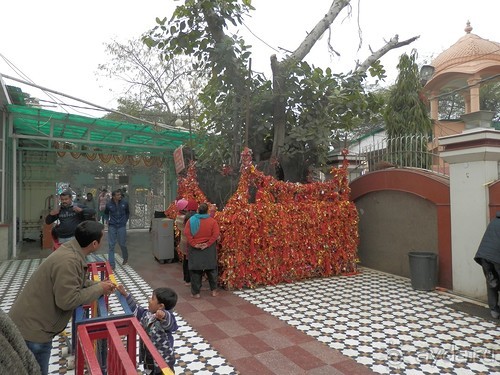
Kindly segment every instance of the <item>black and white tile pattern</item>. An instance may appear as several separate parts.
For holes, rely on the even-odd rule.
[[[176,374],[237,374],[236,370],[216,351],[210,345],[205,339],[201,337],[177,314],[176,316],[179,329],[174,335],[175,347],[177,358],[175,369]],[[28,260],[21,260],[5,261],[0,263],[0,306],[5,312],[9,311],[17,295],[42,260],[37,258]],[[152,289],[129,265],[121,267],[121,258],[116,256],[118,261],[115,271],[115,276],[118,282],[123,284],[129,292],[133,294],[139,304],[147,305]],[[53,341],[53,347],[49,369],[49,374],[74,374],[74,370],[68,369],[67,357],[62,354],[68,351],[66,339],[60,336],[56,336]],[[123,312],[122,308],[116,296],[112,295],[109,300],[109,309],[112,314],[118,315]],[[88,261],[103,261],[102,256],[92,257]],[[66,330],[67,337],[71,337],[71,328],[69,324]]]
[[[359,275],[310,280],[291,284],[285,284],[235,292],[239,296],[302,331],[380,374],[451,374],[500,375],[500,322],[487,321],[453,309],[448,306],[461,300],[457,297],[441,292],[421,292],[412,289],[409,280],[363,268]],[[178,356],[175,370],[177,374],[237,374],[236,370],[184,321],[181,316],[177,316],[179,327],[175,337],[176,352]],[[4,311],[8,311],[19,291],[40,263],[40,259],[4,261],[0,263],[0,306]],[[114,276],[136,297],[138,303],[145,304],[152,291],[151,287],[129,266],[122,267],[119,256]],[[67,370],[67,360],[60,355],[66,347],[65,339],[56,336],[50,368],[51,374],[74,374],[73,370]],[[111,310],[119,313],[121,306],[115,297],[111,297],[109,305]]]
[[[458,298],[445,293],[416,291],[412,289],[409,280],[363,268],[359,275],[305,281],[236,292],[241,297],[322,342],[380,374],[478,374],[500,374],[500,324],[473,317],[446,306],[460,301]]]

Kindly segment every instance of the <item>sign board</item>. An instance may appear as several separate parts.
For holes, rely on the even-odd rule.
[[[182,145],[175,149],[173,154],[174,160],[175,170],[178,175],[185,167],[184,159],[183,154],[183,150],[182,152],[183,147]]]

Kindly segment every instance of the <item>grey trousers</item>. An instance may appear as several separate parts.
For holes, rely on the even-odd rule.
[[[493,311],[500,312],[499,298],[500,286],[500,264],[483,259],[482,258],[481,263],[486,280],[487,295],[489,308]]]

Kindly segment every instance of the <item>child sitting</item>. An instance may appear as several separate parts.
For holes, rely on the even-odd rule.
[[[127,293],[123,285],[119,285],[117,288],[122,295],[126,297],[127,302],[132,311],[141,324],[160,354],[173,372],[175,363],[174,342],[172,333],[179,328],[172,310],[176,305],[178,296],[176,292],[169,288],[158,288],[154,290],[148,304],[148,309],[136,304],[132,295]],[[144,362],[144,368],[150,371],[149,374],[162,374],[162,371],[154,361],[151,355],[146,349],[142,341],[140,344],[140,362]]]

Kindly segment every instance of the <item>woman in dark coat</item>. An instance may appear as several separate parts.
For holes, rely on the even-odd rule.
[[[491,311],[491,316],[496,319],[500,318],[499,291],[500,293],[500,212],[497,212],[496,216],[489,224],[484,234],[474,259],[478,264],[482,266],[486,281],[488,304]]]

